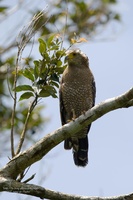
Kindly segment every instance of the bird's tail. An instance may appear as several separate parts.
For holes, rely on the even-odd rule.
[[[64,141],[64,147],[67,151],[68,150],[72,148],[73,148],[73,157],[75,165],[79,166],[84,167],[88,164],[88,145],[89,147],[88,142],[88,134],[85,134],[84,137],[80,138],[76,137],[69,138]],[[86,133],[88,133],[90,129],[91,125],[91,124],[87,127],[87,131],[85,130]],[[80,133],[80,137],[82,135],[84,135]],[[83,131],[82,133],[85,131],[81,130]]]
[[[72,147],[73,149],[73,157],[75,165],[85,167],[87,165],[88,161],[88,135],[87,135],[83,138],[70,138],[64,141],[64,148],[67,150],[71,149]]]
[[[86,137],[78,139],[78,144],[75,145],[78,145],[78,149],[75,149],[73,145],[73,156],[75,165],[79,166],[84,167],[87,165],[88,161],[88,137],[86,134]]]
[[[72,148],[72,140],[73,139],[69,138],[65,140],[64,143],[64,149],[68,150]]]

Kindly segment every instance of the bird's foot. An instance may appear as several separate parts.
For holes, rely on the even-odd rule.
[[[73,118],[72,116],[72,121],[75,121],[76,117],[75,111],[76,110],[72,109],[72,114]]]
[[[86,115],[86,111],[82,111],[81,114]]]

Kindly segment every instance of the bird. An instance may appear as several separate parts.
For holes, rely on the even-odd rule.
[[[96,89],[94,77],[89,67],[89,60],[87,56],[79,49],[74,49],[67,51],[65,59],[66,63],[67,61],[67,66],[64,71],[60,82],[59,91],[60,112],[61,120],[62,125],[66,124],[75,119],[84,113],[88,110],[92,108],[95,104]],[[88,150],[89,146],[88,139],[88,133],[90,129],[91,125],[90,123],[89,125],[71,137],[65,140],[64,143],[64,149],[68,150],[72,148],[74,162],[76,166],[85,167],[88,163]]]

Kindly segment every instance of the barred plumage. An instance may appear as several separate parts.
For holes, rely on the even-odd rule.
[[[96,91],[94,78],[92,73],[90,69],[89,68],[89,63],[88,58],[84,53],[79,50],[70,50],[67,55],[66,58],[68,65],[63,74],[61,80],[59,92],[60,96],[60,109],[62,125],[63,125],[69,122],[69,121],[78,117],[86,111],[94,106],[95,102],[95,93]],[[73,153],[74,161],[77,166],[86,166],[88,162],[88,133],[90,129],[91,123],[90,125],[77,133],[72,137],[64,141],[64,147],[65,149],[69,149],[73,148]]]

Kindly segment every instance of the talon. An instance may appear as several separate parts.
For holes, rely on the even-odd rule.
[[[68,123],[72,121],[75,121],[75,118],[70,119],[72,120],[67,120],[67,124]]]
[[[73,123],[75,120],[75,118],[72,118]]]
[[[72,111],[72,116],[73,116],[72,118],[73,122],[76,118],[75,110],[74,109],[70,110]]]
[[[83,111],[81,114],[85,115],[86,111]]]

